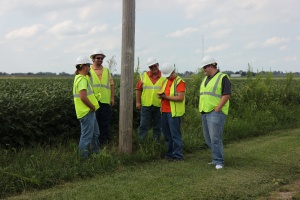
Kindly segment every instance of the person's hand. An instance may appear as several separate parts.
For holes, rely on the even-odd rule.
[[[95,107],[94,105],[91,109],[90,107],[90,112],[95,112]]]
[[[215,107],[214,111],[217,112],[221,112],[221,109],[219,107]]]
[[[141,103],[138,103],[137,101],[136,105],[136,109],[140,110],[141,108]]]
[[[110,104],[112,106],[114,106],[114,99],[111,99]]]
[[[167,98],[166,97],[165,93],[163,93],[159,95],[158,98],[163,99]]]
[[[163,91],[159,91],[157,94],[159,99],[163,99],[165,97],[165,93]]]

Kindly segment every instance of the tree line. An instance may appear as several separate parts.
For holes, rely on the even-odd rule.
[[[24,73],[12,73],[0,72],[0,76],[74,76],[74,74],[70,74],[65,72],[56,73],[50,72],[40,72],[34,73],[30,72]],[[248,71],[244,71],[240,70],[241,71],[232,72],[234,71],[221,71],[224,73],[229,75],[230,76],[232,74],[240,74],[243,78],[243,76],[247,76]],[[186,71],[182,73],[181,72],[177,72],[178,75],[182,77],[188,77],[196,73],[191,71],[190,71]],[[290,72],[276,71],[272,71],[271,73],[275,76],[285,76],[285,75]],[[267,71],[261,71],[259,72],[251,72],[252,76],[256,76],[254,75],[259,74],[263,75],[271,72]],[[294,72],[293,74],[296,76],[300,76],[300,72]],[[116,77],[120,77],[120,74],[115,74],[112,76]]]

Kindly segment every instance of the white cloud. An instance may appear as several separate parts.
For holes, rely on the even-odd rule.
[[[286,45],[284,45],[279,48],[280,51],[284,51],[289,50],[289,47]]]
[[[50,21],[52,21],[58,19],[59,15],[59,13],[57,12],[50,12],[46,14],[46,19]]]
[[[193,51],[195,52],[194,53],[198,54],[203,52],[202,51],[201,49],[197,49]]]
[[[290,62],[292,61],[293,62],[298,60],[299,59],[295,56],[289,56],[291,57],[287,57],[286,56],[285,61]]]
[[[280,44],[289,42],[289,38],[281,38],[277,37],[274,37],[267,39],[264,43],[265,46],[270,46]]]
[[[83,7],[85,8],[81,8],[79,11],[79,17],[82,21],[83,20],[88,18],[95,13],[93,12],[96,12],[96,7]]]
[[[114,31],[118,31],[122,30],[122,24],[120,24],[114,27],[113,28]]]
[[[222,26],[226,26],[229,25],[230,22],[229,21],[227,18],[219,18],[217,19],[216,19],[209,23],[209,26],[214,27],[220,28],[218,27]]]
[[[74,35],[82,33],[86,33],[86,32],[88,29],[86,25],[82,24],[76,24],[71,20],[66,20],[64,21],[59,23],[55,25],[49,29],[49,32],[55,35],[59,35],[57,36],[64,35]]]
[[[193,33],[198,31],[198,29],[196,28],[188,27],[182,30],[178,30],[174,32],[167,35],[167,37],[176,38],[181,37],[188,34]]]
[[[31,38],[37,35],[42,31],[44,31],[46,27],[43,25],[39,24],[35,24],[29,27],[24,27],[13,31],[6,34],[5,37],[5,38],[10,39],[22,39]]]
[[[108,29],[108,25],[104,24],[105,25],[92,27],[90,31],[89,30],[89,34],[95,34],[99,33],[104,32]]]
[[[216,2],[216,0],[209,0],[211,1],[203,0],[181,0],[179,2],[183,8],[184,10],[185,8],[186,17],[189,19],[191,19],[199,17],[199,15],[205,11],[209,11],[212,10],[213,6]]]
[[[144,67],[148,57],[153,56],[163,62],[169,58],[178,66],[197,66],[202,53],[213,53],[215,57],[220,58],[224,66],[229,66],[225,70],[238,71],[251,60],[259,69],[263,66],[289,67],[289,70],[298,71],[297,63],[300,59],[299,53],[300,45],[299,25],[300,16],[298,10],[299,0],[280,1],[276,0],[227,0],[222,2],[218,0],[142,0],[136,1],[135,52],[135,62],[138,56]],[[12,67],[8,69],[8,73],[19,71],[55,71],[57,66],[68,66],[80,54],[89,55],[91,50],[95,48],[101,48],[110,57],[115,54],[119,64],[121,59],[122,29],[122,0],[100,0],[96,1],[74,0],[53,0],[49,1],[33,0],[0,0],[0,21],[1,25],[0,34],[5,37],[0,38],[3,62],[10,62]],[[23,51],[19,59],[15,60],[9,55],[14,55],[16,51]],[[205,35],[205,46],[201,40]],[[33,58],[37,60],[36,64],[31,62]],[[41,68],[40,62],[46,63]],[[271,62],[275,57],[277,62]],[[67,73],[74,73],[72,69]]]
[[[213,33],[212,32],[212,37],[215,38],[223,38],[229,35],[232,31],[232,29],[222,29],[224,30],[219,30]]]
[[[206,51],[206,53],[209,53],[221,51],[225,49],[229,48],[229,44],[220,44],[222,45],[218,45],[213,47],[209,47]]]
[[[247,49],[252,49],[257,48],[261,46],[259,42],[251,42],[247,44],[243,47]]]

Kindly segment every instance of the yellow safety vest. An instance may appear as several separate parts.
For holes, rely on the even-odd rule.
[[[207,113],[213,111],[214,109],[219,103],[221,99],[222,95],[222,78],[229,75],[227,75],[220,72],[220,73],[215,75],[208,83],[205,87],[205,81],[206,83],[207,76],[204,78],[200,86],[200,91],[199,110],[201,112],[205,112]],[[229,99],[223,107],[222,106],[222,111],[224,114],[228,115],[229,105]]]
[[[185,112],[185,96],[184,99],[182,102],[168,101],[170,102],[171,110],[172,117],[178,117],[183,116],[183,115]],[[177,86],[181,81],[184,82],[179,76],[177,76],[171,86],[170,91],[170,96],[178,96],[177,90]],[[163,84],[163,86],[162,91],[166,91],[165,90],[168,80],[166,79]]]
[[[87,97],[91,103],[95,106],[95,110],[96,110],[100,107],[99,106],[98,102],[94,94],[91,86],[88,80],[85,76],[78,74],[80,75],[76,75],[74,79],[73,89],[73,93],[75,109],[77,118],[79,119],[83,117],[90,112],[90,108],[84,104],[80,98],[79,92],[78,90],[78,86],[77,86],[80,81],[86,81],[87,85]]]
[[[101,102],[101,103],[110,104],[111,96],[110,77],[110,73],[108,69],[104,67],[103,66],[103,71],[102,78],[100,81],[99,79],[93,68],[91,66],[90,73],[91,73],[90,80],[94,93],[96,94],[100,93],[101,94],[101,98],[97,100]]]
[[[140,78],[143,84],[143,89],[141,99],[142,106],[150,106],[161,107],[161,99],[158,98],[157,93],[157,92],[161,90],[162,86],[162,84],[165,79],[164,77],[160,77],[158,81],[154,84],[152,82],[150,78],[147,73],[148,72],[144,72],[144,75],[140,74]]]

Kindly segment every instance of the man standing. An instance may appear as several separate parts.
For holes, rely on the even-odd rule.
[[[183,158],[183,154],[182,150],[183,144],[181,130],[180,131],[181,125],[181,117],[185,112],[185,83],[180,77],[176,75],[173,65],[167,63],[163,65],[161,69],[162,75],[167,78],[164,82],[161,90],[158,94],[162,101],[162,106],[161,110],[162,114],[162,130],[166,143],[167,150],[166,154],[164,158],[173,161],[181,161]]]
[[[149,128],[151,121],[153,124],[153,139],[158,143],[160,142],[161,134],[161,112],[160,114],[161,100],[157,97],[157,92],[161,90],[162,83],[164,80],[159,69],[159,64],[155,58],[151,57],[147,60],[147,64],[149,68],[149,71],[144,73],[140,75],[140,78],[136,86],[136,109],[141,110],[140,121],[140,125],[138,133],[138,138],[141,140],[145,139],[147,136]]]
[[[91,75],[90,80],[95,94],[100,93],[102,97],[98,99],[100,107],[96,112],[96,115],[100,131],[100,135],[99,139],[100,145],[104,145],[109,142],[111,117],[112,112],[110,107],[114,105],[114,83],[110,72],[108,68],[102,66],[105,56],[102,50],[95,50],[90,57],[92,59],[93,63],[90,71]]]
[[[208,163],[215,165],[215,169],[220,169],[224,168],[224,156],[223,143],[222,139],[223,129],[226,119],[226,115],[228,115],[229,105],[229,100],[231,93],[231,84],[229,80],[228,75],[221,73],[217,68],[217,64],[214,58],[209,56],[205,56],[202,61],[202,67],[206,75],[202,82],[200,86],[200,93],[199,110],[202,115],[202,119],[203,135],[206,143],[212,152],[212,162]]]
[[[79,143],[80,155],[87,160],[88,156],[88,146],[90,146],[92,153],[98,153],[100,150],[98,138],[99,136],[99,131],[98,124],[96,118],[95,112],[99,107],[99,105],[88,80],[88,76],[90,69],[90,59],[86,56],[79,56],[76,61],[76,69],[73,87],[73,93],[75,109],[77,118],[80,122],[81,130],[80,142]]]

